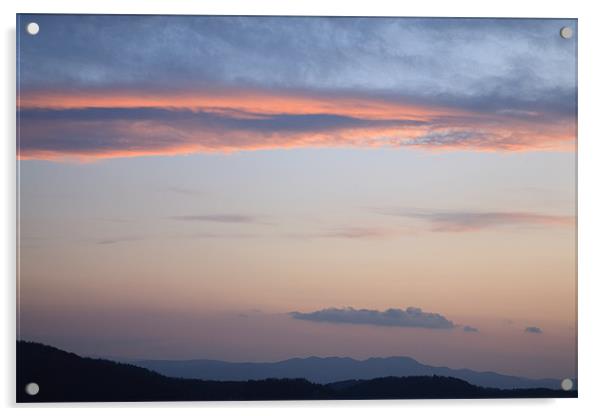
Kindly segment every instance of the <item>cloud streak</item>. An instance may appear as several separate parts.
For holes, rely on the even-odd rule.
[[[138,236],[122,236],[124,237],[107,238],[96,241],[96,244],[101,245],[109,245],[118,244],[126,242],[133,242],[140,241],[146,239],[146,237]]]
[[[188,196],[201,196],[205,193],[199,190],[186,188],[175,186],[170,186],[163,189],[166,191],[171,192],[177,194]]]
[[[169,218],[179,221],[206,222],[231,223],[234,224],[251,224],[260,222],[258,218],[253,216],[234,214],[211,214],[207,215],[192,215],[174,216]]]
[[[575,220],[573,216],[554,215],[528,212],[482,212],[460,211],[430,211],[408,210],[384,210],[385,214],[421,220],[425,221],[431,225],[431,231],[438,232],[466,232],[479,231],[484,229],[508,226],[573,226]]]
[[[527,120],[508,115],[486,114],[460,108],[442,107],[433,103],[426,105],[398,99],[392,100],[367,94],[354,96],[262,91],[206,91],[197,93],[164,93],[158,97],[142,94],[92,92],[88,94],[54,93],[24,93],[20,100],[18,115],[20,127],[19,155],[20,159],[66,160],[73,159],[83,161],[109,158],[220,152],[225,153],[269,149],[343,147],[371,148],[376,147],[398,148],[403,147],[448,151],[459,150],[484,151],[532,151],[536,150],[571,151],[574,145],[574,123],[564,120]]]
[[[398,228],[389,228],[362,226],[353,226],[349,227],[341,227],[329,229],[320,232],[308,233],[287,234],[286,236],[291,238],[306,239],[318,239],[322,238],[329,239],[369,240],[381,240],[394,238],[406,233],[405,231]]]
[[[290,312],[289,315],[295,319],[316,322],[325,322],[339,324],[354,324],[393,327],[409,327],[435,329],[450,329],[454,328],[454,323],[442,315],[437,313],[424,312],[421,308],[409,307],[405,309],[399,309],[391,308],[384,311],[365,309],[357,309],[350,307],[345,308],[329,308],[307,313],[299,312]]]
[[[463,327],[463,331],[466,332],[479,332],[479,330],[477,328],[470,326],[467,325]]]
[[[525,328],[525,332],[531,334],[539,334],[543,333],[543,330],[541,328],[534,326],[530,326]]]

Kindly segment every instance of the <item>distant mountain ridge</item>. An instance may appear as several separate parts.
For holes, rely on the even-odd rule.
[[[548,378],[544,379],[532,379],[489,372],[484,372],[467,369],[455,369],[425,365],[409,357],[400,356],[384,358],[370,358],[362,361],[347,357],[321,357],[294,358],[277,362],[245,362],[239,363],[214,360],[145,360],[127,361],[133,364],[149,369],[170,377],[195,378],[236,381],[257,380],[269,378],[302,378],[315,383],[331,383],[352,379],[369,379],[387,377],[428,376],[441,376],[458,378],[479,386],[504,389],[519,388],[547,388],[556,389],[560,387],[561,380]]]
[[[303,379],[269,379],[254,381],[221,381],[175,378],[166,377],[152,371],[129,364],[119,363],[103,359],[86,358],[38,343],[19,341],[17,345],[17,402],[75,402],[172,401],[238,400],[310,400],[407,399],[480,398],[546,398],[577,397],[577,391],[567,391],[540,388],[536,389],[499,389],[479,387],[457,378],[436,376],[386,377],[369,380],[348,380],[336,383],[324,384],[313,383]],[[36,395],[27,395],[25,386],[33,381],[40,386]]]

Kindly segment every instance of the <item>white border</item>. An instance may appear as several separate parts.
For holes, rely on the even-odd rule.
[[[22,0],[18,2],[0,1],[3,30],[2,91],[2,160],[0,171],[2,233],[0,252],[0,262],[3,266],[1,306],[4,310],[0,344],[0,405],[14,408],[15,265],[15,12],[165,14],[243,14],[250,15],[273,14],[288,15],[411,16],[522,17],[567,17],[579,19],[579,302],[579,399],[552,400],[410,401],[386,402],[302,402],[244,403],[117,405],[100,405],[87,411],[103,415],[109,406],[115,414],[124,414],[136,407],[144,407],[144,413],[163,414],[168,408],[189,413],[200,411],[223,414],[306,414],[309,409],[318,415],[339,412],[347,415],[364,414],[368,411],[378,414],[397,414],[401,412],[440,413],[464,415],[476,414],[505,415],[509,412],[540,412],[548,415],[591,414],[599,407],[601,368],[600,328],[602,285],[601,251],[598,240],[602,234],[600,218],[602,211],[602,174],[600,112],[602,61],[601,57],[602,19],[594,1],[556,1],[528,2],[524,0],[499,0],[495,2],[462,0],[422,0],[413,2],[332,0],[277,1],[249,0],[198,1],[190,0],[99,0],[80,2],[65,0]],[[67,412],[80,412],[89,405],[52,405],[42,411],[52,415]],[[40,406],[20,406],[25,412],[38,411]]]

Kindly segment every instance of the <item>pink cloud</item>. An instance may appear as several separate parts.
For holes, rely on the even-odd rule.
[[[147,93],[90,91],[71,94],[54,92],[27,93],[19,97],[19,159],[28,159],[89,161],[111,158],[221,152],[225,153],[269,149],[340,147],[372,148],[377,147],[406,147],[437,151],[455,151],[459,150],[492,152],[543,151],[573,151],[575,144],[575,119],[554,120],[520,116],[504,113],[482,113],[459,108],[430,106],[366,96],[336,95],[332,96],[258,91],[221,91],[151,94]]]

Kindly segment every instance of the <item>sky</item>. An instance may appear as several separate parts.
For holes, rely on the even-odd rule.
[[[410,356],[426,363],[536,377],[575,377],[576,371],[576,20],[156,16],[18,15],[17,96],[19,180],[19,338],[48,343],[79,354],[131,358],[208,358],[235,361],[267,361],[306,356]],[[558,35],[562,26],[572,27],[575,37],[565,40]],[[36,37],[24,32],[30,20],[41,26]]]

